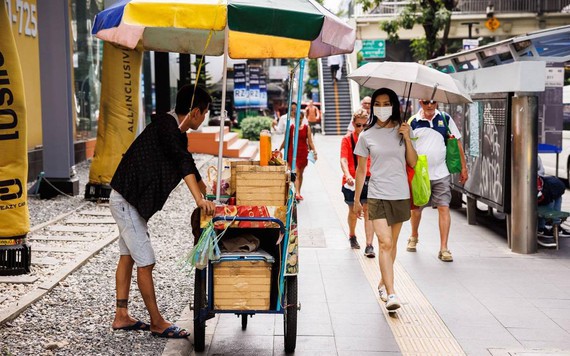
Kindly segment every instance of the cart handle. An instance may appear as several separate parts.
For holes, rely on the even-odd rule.
[[[249,221],[268,222],[272,222],[278,224],[280,227],[280,233],[284,233],[285,229],[285,226],[281,220],[273,217],[246,217],[226,216],[216,216],[212,218],[212,223],[214,223],[220,221],[232,222],[235,221]]]

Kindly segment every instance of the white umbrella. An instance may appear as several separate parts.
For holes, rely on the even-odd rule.
[[[368,63],[360,67],[347,76],[353,80],[365,87],[376,89],[384,87],[391,89],[402,97],[431,100],[447,103],[468,103],[472,102],[471,98],[466,92],[461,83],[449,75],[424,65],[412,62],[377,62],[373,63]]]

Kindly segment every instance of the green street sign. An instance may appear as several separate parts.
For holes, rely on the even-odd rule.
[[[385,40],[362,40],[362,47],[361,52],[364,59],[375,58],[386,58],[386,51]]]

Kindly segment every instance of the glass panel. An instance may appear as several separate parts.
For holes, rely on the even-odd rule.
[[[76,135],[75,140],[82,140],[96,137],[99,108],[100,90],[100,80],[103,45],[101,41],[95,39],[90,33],[93,19],[95,15],[103,9],[103,0],[72,0],[73,61],[74,70],[76,129]]]

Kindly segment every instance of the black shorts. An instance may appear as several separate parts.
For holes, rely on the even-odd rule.
[[[342,192],[344,196],[344,200],[346,204],[351,205],[355,204],[354,203],[354,199],[355,191],[348,189],[343,186],[342,188]],[[361,205],[367,203],[367,198],[368,188],[369,178],[367,177],[364,183],[360,198]]]

